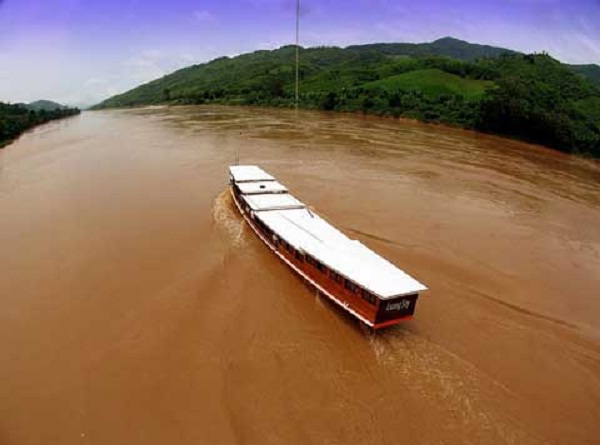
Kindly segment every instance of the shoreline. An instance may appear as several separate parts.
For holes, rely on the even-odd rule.
[[[69,118],[79,115],[81,112],[56,118],[43,122],[41,122],[33,126],[26,129],[13,138],[2,141],[0,141],[0,150],[5,148],[16,142],[24,135],[28,133],[49,123],[56,122]]]

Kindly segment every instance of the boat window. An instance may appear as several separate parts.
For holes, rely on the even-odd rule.
[[[362,289],[361,295],[363,299],[364,299],[370,303],[371,304],[375,304],[375,296],[366,290],[364,289]]]
[[[343,281],[343,277],[339,274],[332,270],[331,269],[330,274],[332,279],[336,282],[341,284]]]
[[[317,269],[323,273],[326,273],[328,269],[326,266],[319,261],[308,255],[305,255],[305,259],[307,263],[313,266]]]
[[[346,288],[347,289],[353,292],[355,292],[358,290],[358,286],[352,282],[350,280],[346,279],[344,285]]]
[[[295,258],[300,261],[303,261],[303,255],[299,252],[301,251],[296,250],[295,254]]]
[[[325,273],[327,270],[326,266],[320,262],[315,260],[315,265],[317,269],[323,273]]]
[[[260,229],[260,230],[264,231],[265,229],[264,225],[261,221],[257,219],[256,222],[258,226]]]

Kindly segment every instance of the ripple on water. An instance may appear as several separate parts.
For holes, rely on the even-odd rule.
[[[508,388],[479,369],[474,365],[441,346],[431,342],[425,338],[404,328],[394,329],[374,333],[370,331],[364,332],[378,364],[390,378],[402,380],[425,401],[443,411],[444,416],[453,421],[439,426],[440,430],[453,429],[468,431],[471,440],[478,438],[485,442],[491,439],[496,443],[541,443],[541,441],[524,428],[515,424],[513,419],[498,412],[489,402],[490,398],[503,399],[504,404],[514,402],[515,394]]]

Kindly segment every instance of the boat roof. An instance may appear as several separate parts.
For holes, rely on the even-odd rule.
[[[231,176],[236,183],[242,182],[255,181],[274,181],[275,178],[257,166],[253,165],[237,165],[229,167],[230,173]]]
[[[259,212],[255,215],[272,230],[297,249],[303,251],[323,263],[330,268],[383,299],[415,293],[428,288],[385,259],[380,256],[358,241],[349,238],[326,221],[306,208],[265,212]]]
[[[242,194],[248,195],[251,194],[257,194],[280,193],[285,193],[289,190],[285,186],[280,183],[276,181],[257,181],[255,182],[244,182],[237,184]]]
[[[290,194],[284,193],[286,194],[271,194],[249,195],[243,195],[242,197],[253,211],[259,212],[264,211],[291,209],[301,209],[305,207],[303,203]]]

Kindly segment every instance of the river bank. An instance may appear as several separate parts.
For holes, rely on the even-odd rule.
[[[79,114],[80,110],[76,108],[58,108],[54,110],[37,110],[29,109],[25,106],[20,104],[6,104],[0,102],[0,149],[12,143],[27,131],[51,121],[68,117]]]

